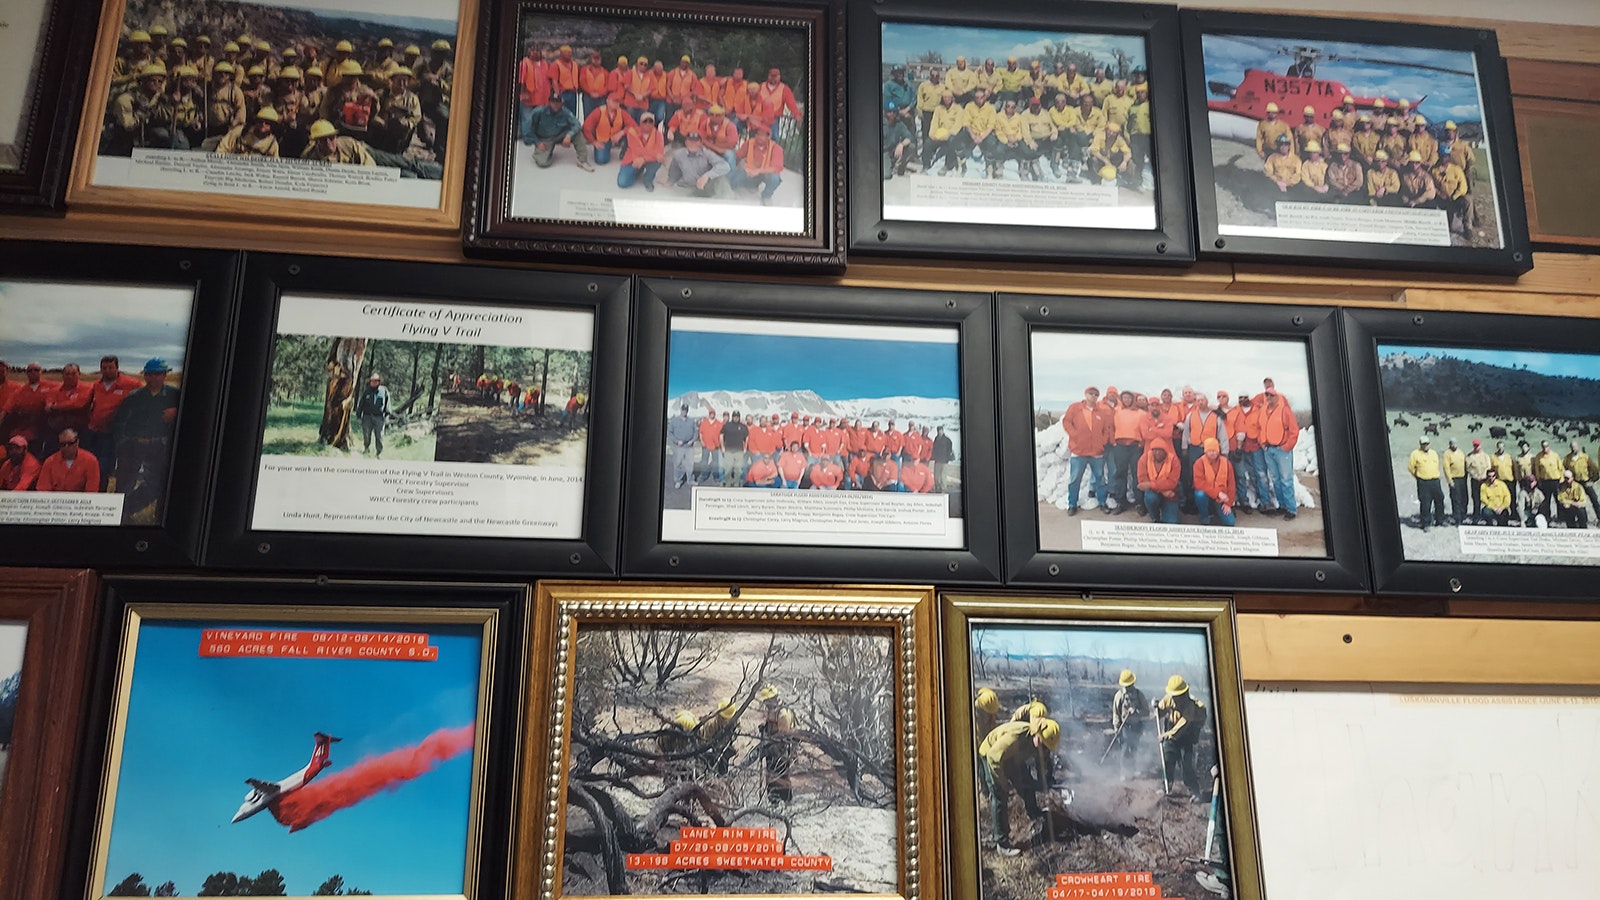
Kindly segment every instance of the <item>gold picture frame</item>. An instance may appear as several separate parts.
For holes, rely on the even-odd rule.
[[[352,226],[372,230],[392,229],[401,220],[414,230],[446,236],[460,230],[462,186],[470,117],[479,0],[414,0],[423,7],[437,2],[442,16],[455,15],[455,35],[448,39],[453,78],[443,102],[447,110],[442,158],[435,152],[440,196],[436,204],[357,202],[313,197],[302,188],[284,189],[274,196],[153,186],[122,186],[95,183],[97,163],[101,158],[102,127],[110,115],[116,63],[128,67],[119,55],[138,28],[170,28],[173,41],[189,32],[169,11],[165,20],[139,24],[125,22],[128,0],[107,0],[101,14],[77,136],[76,150],[66,191],[67,202],[77,208],[169,218],[179,223],[221,224],[242,229],[249,222],[267,222],[304,229],[308,225],[332,235]],[[415,18],[399,18],[401,10],[389,9],[395,16],[375,18],[363,23],[371,40],[357,39],[353,58],[360,62],[384,41],[375,35],[392,31],[403,35],[408,27],[392,23],[419,21]],[[321,162],[295,178],[325,192],[375,186],[343,184],[308,171],[329,166]],[[214,51],[222,51],[230,38],[220,24],[208,22],[205,31]],[[213,169],[202,173],[206,179],[233,178],[236,185],[251,178],[241,168],[219,173]],[[349,18],[352,14],[340,0],[329,0],[320,12]],[[393,185],[376,185],[392,192],[424,178],[401,178]],[[328,34],[318,44],[331,57],[337,38]],[[405,48],[404,37],[391,48],[398,63]],[[280,69],[277,49],[270,58],[272,72]],[[315,17],[320,11],[307,8],[295,13]],[[272,174],[280,187],[286,186],[282,172]],[[184,177],[201,177],[185,168]],[[425,55],[434,52],[430,46],[420,48]],[[333,77],[323,83],[331,88]]]
[[[270,597],[305,596],[310,583],[119,580],[109,584],[107,650],[115,655],[101,780],[85,896],[90,900],[149,890],[187,895],[257,889],[292,897],[342,892],[444,900],[486,900],[503,892],[503,876],[481,861],[501,841],[503,814],[500,785],[508,713],[517,706],[513,678],[525,586],[324,584],[328,606],[270,602]],[[206,745],[203,753],[185,752],[170,726],[179,719]],[[310,748],[311,762],[278,782],[264,781],[299,762]],[[319,832],[313,842],[286,837],[307,827]],[[236,603],[204,602],[226,591]]]
[[[1241,900],[1261,900],[1262,894],[1231,599],[1171,599],[1026,596],[941,593],[940,610],[948,755],[948,832],[952,895],[980,900],[1046,896],[1068,899],[1097,896],[1214,896],[1217,883]],[[1135,726],[1109,729],[1131,673],[1133,685],[1150,692]],[[1204,713],[1197,730],[1178,729],[1170,741],[1162,736],[1177,726],[1164,704],[1186,695]],[[1029,832],[1018,837],[1016,807],[1029,814]],[[1002,798],[1006,809],[998,817],[979,794]],[[1164,856],[1169,866],[1165,871],[1132,863]],[[1124,710],[1140,708],[1136,693]],[[1178,700],[1178,714],[1195,709]]]
[[[938,713],[935,697],[932,588],[845,586],[762,587],[540,582],[535,603],[532,684],[525,721],[514,879],[515,895],[541,898],[699,893],[800,897],[841,890],[912,900],[941,896]],[[611,690],[619,681],[610,663],[655,665],[671,645],[701,663],[666,674],[651,667],[648,688]],[[654,808],[618,833],[615,824],[634,815],[617,800],[626,795],[628,804],[654,803]],[[593,704],[600,697],[613,705],[603,722]],[[849,693],[850,710],[826,705]],[[740,730],[743,716],[761,720],[755,729]],[[852,742],[871,732],[882,742]],[[571,775],[582,768],[581,787]]]

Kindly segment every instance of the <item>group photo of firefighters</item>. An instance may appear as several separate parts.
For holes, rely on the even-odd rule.
[[[661,193],[661,198],[708,198],[764,206],[801,206],[807,160],[805,129],[809,63],[802,37],[786,29],[701,25],[644,18],[581,18],[529,12],[521,20],[522,55],[517,64],[518,121],[514,122],[516,187],[513,211],[520,215],[556,215],[562,189],[578,189],[615,197]]]
[[[1458,246],[1499,247],[1501,241],[1479,88],[1473,53],[1412,47],[1309,40],[1298,43],[1252,36],[1207,34],[1203,39],[1212,158],[1221,225],[1278,225],[1278,202],[1296,202],[1442,211],[1450,242]],[[1328,228],[1349,230],[1341,218],[1329,218]]]
[[[972,732],[982,900],[1015,900],[1045,896],[1059,872],[1146,872],[1162,896],[1229,896],[1231,882],[1215,720],[1204,634],[1149,627],[1041,625],[1023,627],[987,624],[971,628]]]
[[[141,5],[130,3],[117,56],[113,62],[99,150],[101,156],[130,156],[142,148],[395,168],[402,178],[442,180],[454,69],[454,23],[441,19],[437,32],[384,24],[342,9],[318,11],[229,2],[197,3],[161,8],[159,18],[146,18]]]
[[[1408,558],[1450,560],[1483,559],[1465,549],[1458,531],[1464,526],[1555,531],[1600,528],[1600,398],[1600,356],[1385,344],[1378,346],[1387,433],[1402,540]],[[1573,561],[1552,547],[1547,553],[1531,547],[1509,552],[1527,563],[1569,564]]]
[[[903,24],[885,24],[882,81],[882,176],[886,181],[912,174],[1061,183],[1114,184],[1129,191],[1154,191],[1151,149],[1150,87],[1143,42],[1138,38]]]

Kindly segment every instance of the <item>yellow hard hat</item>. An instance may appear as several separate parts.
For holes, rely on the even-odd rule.
[[[159,36],[164,37],[168,35],[168,31],[162,24],[156,24],[149,29],[149,32],[152,37]]]
[[[983,688],[978,691],[975,702],[977,708],[991,715],[997,714],[999,708],[999,700],[995,691],[989,688]]]
[[[1445,128],[1452,131],[1457,130],[1457,124],[1452,120],[1447,120],[1445,124]]]
[[[572,47],[568,44],[563,44],[558,48],[559,52],[572,52]]]
[[[284,49],[280,55],[283,59],[297,58],[299,54],[292,45]]]
[[[1409,108],[1410,102],[1406,99],[1403,98],[1399,100],[1399,106],[1403,108]]]
[[[1337,152],[1349,153],[1351,148],[1348,143],[1341,142],[1335,148]]]
[[[1166,694],[1170,696],[1178,696],[1188,692],[1189,686],[1181,675],[1174,674],[1169,678],[1166,688]]]
[[[680,710],[675,716],[673,721],[679,726],[685,730],[693,730],[698,724],[698,719],[694,714],[686,710]]]
[[[1418,115],[1414,117],[1413,124],[1417,126],[1425,126],[1428,124],[1428,120],[1424,116]]]
[[[319,119],[312,124],[309,130],[309,139],[316,140],[337,135],[337,130],[333,124],[325,119]]]
[[[213,41],[208,35],[202,34],[196,37],[196,42],[204,44],[209,44]]]
[[[320,66],[312,65],[305,70],[304,75],[306,77],[315,77],[319,78],[323,77],[324,73]]]
[[[647,57],[641,55],[635,58],[635,64],[642,64],[650,62]]]
[[[184,64],[177,67],[173,70],[173,75],[177,77],[199,77],[199,71],[193,66],[188,64]]]
[[[1040,719],[1049,715],[1049,710],[1047,705],[1039,700],[1035,699],[1028,704],[1027,709],[1027,716],[1030,721]]]
[[[1340,109],[1334,109],[1331,114],[1331,118],[1334,119],[1343,120],[1345,117],[1343,111]]]
[[[392,48],[394,45],[392,40],[388,38],[383,38],[378,42],[377,47],[380,48]]]
[[[763,701],[770,700],[779,697],[779,692],[773,685],[767,684],[761,687],[757,693],[757,699]]]
[[[1116,178],[1117,172],[1116,168],[1110,165],[1106,165],[1099,171],[1099,175],[1102,180],[1111,180]]]
[[[718,708],[718,713],[721,718],[730,719],[734,716],[737,710],[737,706],[731,697],[722,701]]]
[[[1316,111],[1314,107],[1310,105],[1306,105],[1303,110],[1303,113],[1307,115],[1315,115]]]
[[[1013,56],[1008,56],[1008,63],[1013,63],[1017,62],[1017,57]]]
[[[1366,113],[1361,113],[1358,118],[1360,122],[1365,122],[1370,123],[1372,119],[1371,115]]]
[[[165,65],[159,61],[155,61],[144,66],[140,72],[140,77],[166,77],[167,73]]]
[[[1119,684],[1123,686],[1130,686],[1136,683],[1136,676],[1131,670],[1123,669],[1119,677]]]
[[[270,44],[265,40],[257,40],[253,45],[255,50],[259,51],[270,52],[271,48]]]
[[[224,73],[231,74],[236,70],[233,64],[224,60],[216,64],[213,68],[213,74],[220,72]]]
[[[1355,102],[1353,96],[1347,94],[1343,98],[1342,102],[1346,104],[1352,104]]]
[[[404,55],[420,55],[421,51],[419,46],[415,44],[405,46]]]
[[[286,66],[280,70],[278,77],[280,79],[300,80],[304,75],[299,68],[295,66]]]
[[[1379,98],[1374,101],[1373,108],[1376,109],[1384,109],[1386,105],[1383,99]]]
[[[360,64],[353,60],[345,60],[340,64],[339,71],[339,76],[344,77],[353,75],[358,76],[362,74],[362,69]]]
[[[451,49],[450,41],[443,39],[437,39],[431,44],[431,49],[435,51],[450,51]]]
[[[131,43],[149,43],[151,39],[149,34],[142,30],[135,30],[129,36],[128,41]]]
[[[1412,150],[1408,155],[1407,160],[1409,162],[1422,162],[1423,159],[1419,151]]]
[[[170,46],[175,48],[180,47],[188,48],[188,43],[184,38],[180,37],[170,42]]]
[[[255,76],[259,75],[264,76],[266,72],[265,68],[258,64],[249,67],[247,71],[247,77]]]
[[[1061,735],[1061,726],[1054,720],[1043,716],[1030,724],[1030,734],[1037,738],[1046,749],[1053,752],[1059,747]]]
[[[1321,147],[1319,142],[1315,140],[1311,140],[1306,143],[1304,150],[1309,153],[1314,152],[1321,152]]]
[[[625,55],[618,56],[618,65],[625,65],[629,62],[629,58]]]
[[[336,43],[334,50],[337,52],[353,52],[353,46],[349,40],[341,40]]]
[[[276,123],[281,120],[275,108],[268,106],[263,106],[257,111],[255,118]]]
[[[936,141],[944,141],[949,139],[950,135],[948,129],[942,128],[935,128],[932,132],[932,139]]]
[[[223,48],[224,52],[229,52],[236,53],[240,51],[239,45],[233,41],[229,41],[224,44]]]
[[[690,55],[685,54],[680,57],[680,62],[692,62]]]
[[[399,66],[390,72],[388,77],[391,79],[397,76],[411,77],[414,75],[413,70],[406,66]]]
[[[725,109],[719,105],[711,105],[707,111],[709,115],[721,115],[725,114]]]
[[[1280,110],[1279,106],[1274,102],[1269,102],[1266,107],[1266,112],[1273,113],[1279,112]]]

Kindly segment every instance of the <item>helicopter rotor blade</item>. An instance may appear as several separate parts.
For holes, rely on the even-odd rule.
[[[1237,91],[1237,87],[1224,82],[1216,81],[1209,81],[1207,84],[1208,88],[1212,94],[1220,96],[1233,97]]]
[[[1355,62],[1379,65],[1411,68],[1469,77],[1474,77],[1475,73],[1451,68],[1418,63],[1332,54],[1328,54],[1325,59],[1329,61]]]
[[[1275,42],[1254,39],[1249,37],[1232,35],[1211,35],[1207,34],[1206,39],[1224,40],[1240,44],[1277,55],[1290,55],[1288,49],[1282,45]]]

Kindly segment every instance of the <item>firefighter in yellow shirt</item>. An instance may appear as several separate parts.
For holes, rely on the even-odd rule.
[[[1106,168],[1111,168],[1117,173],[1116,178],[1125,175],[1131,167],[1132,155],[1131,147],[1122,136],[1120,127],[1114,124],[1107,123],[1103,129],[1094,133],[1089,150],[1092,161],[1089,168],[1095,175],[1094,182],[1099,183],[1110,179],[1103,177]]]
[[[1076,63],[1069,64],[1064,67],[1058,62],[1055,66],[1055,71],[1052,76],[1052,83],[1055,90],[1066,94],[1070,102],[1075,106],[1079,95],[1088,90],[1088,84],[1083,75],[1079,73]]]
[[[1028,70],[1019,67],[1017,56],[1008,57],[1006,68],[998,71],[995,77],[998,84],[998,102],[1002,104],[1014,101],[1020,101],[1020,96],[1023,84],[1028,76]]]
[[[320,119],[313,123],[309,131],[310,142],[300,156],[304,159],[367,166],[376,165],[375,161],[366,145],[360,141],[347,136],[339,135],[334,125],[325,119]]]
[[[1049,112],[1043,109],[1040,97],[1034,96],[1029,99],[1028,109],[1020,114],[1026,137],[1031,141],[1030,155],[1026,164],[1033,180],[1043,180],[1039,159],[1042,156],[1050,160],[1055,171],[1059,176],[1059,170],[1055,155],[1058,137],[1058,130],[1052,120]]]
[[[1096,106],[1103,106],[1104,99],[1111,94],[1115,87],[1115,82],[1106,78],[1106,67],[1102,65],[1097,65],[1094,70],[1094,78],[1087,84],[1087,92],[1093,96]]]
[[[1294,150],[1292,133],[1289,125],[1278,118],[1280,110],[1277,104],[1269,102],[1266,107],[1266,118],[1258,123],[1256,135],[1256,149],[1259,156],[1264,162],[1268,156],[1276,151],[1280,137],[1286,136],[1290,138],[1290,151]]]
[[[1570,451],[1563,461],[1567,470],[1572,472],[1575,482],[1580,485],[1599,516],[1600,514],[1600,497],[1597,497],[1595,483],[1600,474],[1593,459],[1585,451],[1575,439],[1569,443]]]
[[[930,125],[929,138],[923,145],[923,167],[925,172],[932,172],[933,162],[941,155],[945,158],[942,173],[948,173],[958,165],[959,161],[951,149],[950,140],[965,127],[965,110],[955,103],[955,96],[952,91],[946,90],[941,94],[940,105],[935,109]]]
[[[1279,188],[1280,192],[1287,192],[1301,182],[1302,161],[1294,151],[1293,138],[1287,134],[1281,134],[1276,139],[1276,151],[1264,160],[1264,170],[1268,178]]]
[[[1104,129],[1107,123],[1103,110],[1096,108],[1094,99],[1091,93],[1085,92],[1079,96],[1079,106],[1077,112],[1077,121],[1062,132],[1066,145],[1066,155],[1074,161],[1088,166],[1090,160],[1089,151],[1094,135]]]
[[[1585,505],[1587,498],[1582,485],[1575,480],[1575,472],[1566,469],[1555,495],[1556,511],[1559,518],[1568,529],[1586,529],[1588,525],[1587,511]]]
[[[1469,482],[1467,478],[1465,454],[1458,448],[1456,440],[1449,439],[1447,449],[1440,459],[1445,483],[1450,498],[1451,516],[1456,526],[1462,525],[1469,514]]]
[[[966,57],[961,56],[956,59],[955,67],[947,71],[946,76],[949,90],[954,94],[955,101],[958,106],[964,107],[975,98],[975,90],[980,82],[978,73],[969,67]]]
[[[1297,148],[1303,152],[1307,144],[1314,141],[1320,144],[1325,143],[1326,139],[1325,135],[1326,129],[1316,122],[1316,111],[1314,107],[1307,105],[1303,111],[1303,122],[1293,128],[1293,133]]]
[[[1406,206],[1413,208],[1433,208],[1436,195],[1435,181],[1431,173],[1427,170],[1419,153],[1411,151],[1407,158],[1408,167],[1401,177],[1401,196]]]
[[[1410,151],[1417,152],[1422,158],[1424,163],[1431,169],[1438,161],[1438,143],[1428,130],[1428,120],[1419,114],[1413,118],[1413,130],[1408,139],[1408,144]]]
[[[1411,453],[1407,468],[1415,481],[1419,506],[1421,529],[1427,531],[1430,525],[1445,526],[1444,500],[1441,465],[1438,453],[1430,448],[1430,439],[1425,435],[1419,439],[1419,448]]]
[[[1404,159],[1409,152],[1409,142],[1408,135],[1400,132],[1400,122],[1398,118],[1390,117],[1385,124],[1385,129],[1380,138],[1379,146],[1389,154],[1391,160],[1397,160]]]
[[[1398,173],[1389,166],[1389,156],[1386,151],[1379,149],[1374,156],[1374,167],[1368,170],[1366,182],[1369,205],[1380,206],[1398,206],[1403,202],[1400,196],[1400,179]]]
[[[917,86],[916,107],[920,124],[922,142],[926,143],[930,137],[934,111],[938,108],[947,89],[943,82],[941,69],[932,69],[928,79]],[[926,149],[923,155],[926,159]]]
[[[1457,165],[1462,169],[1468,180],[1469,192],[1476,184],[1475,162],[1476,158],[1475,153],[1465,140],[1459,138],[1458,127],[1454,121],[1447,120],[1445,124],[1446,135],[1444,143],[1450,145],[1449,154]]]
[[[1037,793],[1049,789],[1049,758],[1060,746],[1061,732],[1059,724],[1051,718],[1042,717],[1031,721],[1013,721],[995,727],[981,742],[978,749],[980,772],[990,808],[991,838],[1001,855],[1016,856],[1020,851],[1013,846],[1010,816],[1010,796],[1013,791],[1018,795],[1030,820],[1036,820],[1047,813],[1038,804]],[[1030,761],[1040,767],[1036,773],[1030,773],[1028,767]]]
[[[1512,502],[1511,492],[1500,478],[1496,470],[1492,469],[1487,473],[1487,478],[1479,488],[1479,523],[1505,527],[1509,525]]]
[[[219,155],[240,155],[276,158],[280,156],[280,147],[278,135],[280,117],[274,107],[266,106],[258,110],[252,125],[238,125],[228,132],[217,144],[214,152]]]
[[[1003,176],[1003,168],[1007,160],[1016,160],[1019,179],[1025,179],[1030,158],[1037,159],[1038,152],[1027,132],[1026,124],[1022,119],[1014,100],[1009,100],[1004,103],[1002,111],[995,121],[995,133],[1000,145],[998,159],[988,163],[989,178],[999,178]]]
[[[1126,130],[1128,114],[1135,101],[1126,81],[1118,80],[1113,88],[1113,92],[1104,99],[1102,106],[1109,124],[1116,124],[1119,128]]]
[[[996,98],[1002,87],[1000,73],[993,58],[986,58],[982,67],[978,72],[979,85],[987,89],[990,102],[995,104]]]
[[[951,137],[946,153],[953,153],[964,175],[967,162],[974,149],[981,151],[991,173],[996,169],[995,160],[1002,160],[1000,143],[995,134],[996,122],[1000,114],[989,101],[987,88],[979,87],[974,90],[974,101],[964,108],[963,128]]]
[[[1069,175],[1075,176],[1077,165],[1082,159],[1074,159],[1069,152],[1072,142],[1069,132],[1082,121],[1077,107],[1069,103],[1067,94],[1059,91],[1055,96],[1053,104],[1046,110],[1057,132],[1056,148],[1051,158],[1053,173],[1059,177],[1063,175],[1062,167],[1064,160],[1069,170]]]
[[[1331,123],[1325,131],[1320,143],[1325,148],[1325,152],[1330,152],[1340,144],[1351,145],[1353,140],[1354,132],[1352,128],[1353,122],[1348,122],[1342,110],[1335,109],[1331,115]]]
[[[1380,148],[1381,136],[1374,128],[1372,118],[1367,114],[1361,114],[1359,118],[1354,136],[1350,144],[1355,159],[1366,170],[1373,168],[1377,152]]]
[[[1436,184],[1438,204],[1447,212],[1450,231],[1465,234],[1469,231],[1465,224],[1469,215],[1469,203],[1467,179],[1463,172],[1450,156],[1441,156],[1431,171]]]
[[[1329,186],[1327,182],[1328,162],[1323,156],[1321,144],[1314,139],[1304,145],[1306,158],[1302,161],[1300,175],[1302,192],[1309,200],[1325,200],[1329,192]]]
[[[1144,168],[1150,163],[1152,146],[1152,128],[1147,84],[1140,84],[1133,87],[1135,102],[1128,110],[1126,133],[1133,155],[1133,161],[1130,174],[1132,182],[1136,185],[1142,184]]]

